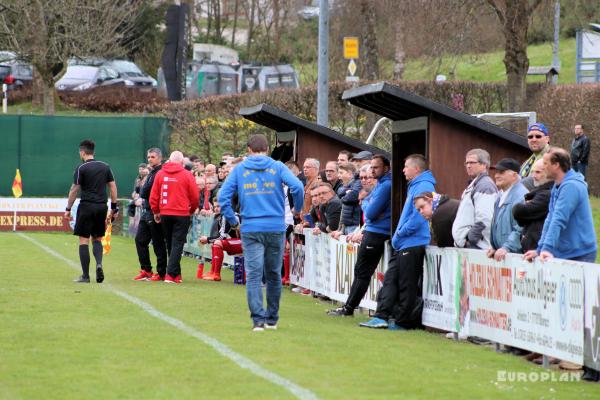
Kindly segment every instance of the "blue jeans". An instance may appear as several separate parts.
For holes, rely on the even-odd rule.
[[[283,259],[285,232],[250,232],[241,234],[244,259],[244,265],[246,273],[246,282],[247,300],[252,319],[255,324],[260,323],[276,324],[279,318],[278,312],[281,293],[281,267]],[[263,271],[266,281],[266,293],[267,307],[266,312],[263,306],[263,294],[262,285]]]
[[[572,258],[569,260],[586,262],[594,263],[596,259],[597,251],[594,251],[587,254],[577,257]]]

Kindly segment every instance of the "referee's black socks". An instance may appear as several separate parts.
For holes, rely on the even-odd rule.
[[[89,266],[90,260],[89,249],[89,245],[87,244],[80,244],[79,247],[79,255],[82,268],[83,275],[82,276],[86,278],[89,278]]]
[[[103,252],[103,247],[101,241],[99,241],[93,240],[93,247],[92,251],[96,261],[97,266],[101,266],[102,262]],[[89,260],[89,255],[88,258]]]

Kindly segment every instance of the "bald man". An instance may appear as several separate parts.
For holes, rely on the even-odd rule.
[[[190,217],[199,206],[199,193],[192,173],[184,168],[183,164],[184,160],[183,154],[179,151],[174,151],[170,156],[168,161],[156,175],[150,197],[150,203],[155,221],[161,225],[167,245],[168,255],[167,271],[163,282],[170,283],[182,283],[180,262],[190,222]]]

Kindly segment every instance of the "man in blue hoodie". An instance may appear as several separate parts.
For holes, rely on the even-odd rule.
[[[365,323],[361,323],[360,326],[372,328],[385,328],[401,330],[418,326],[421,322],[419,312],[417,319],[413,313],[419,297],[419,280],[422,275],[425,250],[431,239],[429,224],[415,208],[413,198],[417,195],[424,192],[434,192],[436,181],[428,167],[427,161],[423,155],[417,154],[411,154],[405,160],[403,172],[408,183],[407,197],[396,230],[392,239],[392,246],[394,251],[384,278],[383,286],[378,293],[377,300],[377,310],[372,319]]]
[[[531,250],[525,253],[524,258],[530,262],[538,256],[543,261],[559,258],[587,262],[595,262],[597,251],[597,244],[587,185],[582,175],[571,168],[571,161],[569,153],[564,149],[552,146],[543,157],[547,178],[554,180],[554,186],[551,191],[548,215],[544,223],[537,250]],[[583,380],[596,381],[600,380],[600,372],[584,366]]]
[[[283,184],[288,187],[293,198],[294,209],[298,214],[302,208],[304,200],[304,190],[302,184],[283,163],[274,160],[267,156],[268,142],[264,135],[253,135],[248,142],[248,157],[233,170],[225,181],[218,195],[218,200],[221,205],[221,212],[233,228],[239,224],[231,205],[232,198],[237,193],[239,197],[241,222],[241,235],[247,281],[246,286],[248,305],[253,323],[253,331],[262,331],[266,329],[277,329],[278,315],[281,292],[281,272],[286,228]],[[267,310],[263,306],[263,298],[262,283],[263,271],[266,278],[266,292]]]
[[[587,186],[582,175],[571,169],[570,156],[566,150],[553,146],[543,157],[547,178],[554,180],[555,184],[551,191],[551,195],[548,214],[543,227],[537,250],[529,250],[523,257],[530,262],[539,255],[540,259],[544,261],[554,258],[591,262],[595,261],[597,250],[597,244]]]
[[[327,315],[338,316],[352,316],[368,289],[373,274],[384,252],[386,241],[390,239],[391,219],[391,182],[390,161],[382,155],[374,155],[371,161],[371,170],[373,177],[379,181],[369,196],[368,204],[364,209],[365,225],[363,237],[360,245],[354,270],[354,278],[347,301],[344,306],[327,311]]]

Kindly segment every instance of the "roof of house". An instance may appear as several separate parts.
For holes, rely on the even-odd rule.
[[[393,120],[405,120],[425,116],[436,113],[489,134],[527,148],[527,139],[523,136],[468,114],[453,109],[447,106],[418,95],[403,90],[396,86],[381,82],[346,90],[341,98],[348,101],[354,105],[383,116]]]
[[[245,118],[258,124],[265,126],[278,132],[285,132],[295,130],[302,128],[333,139],[359,149],[369,151],[375,154],[382,154],[390,158],[389,153],[375,146],[369,145],[331,129],[306,120],[302,119],[270,105],[265,103],[254,106],[240,109],[239,114]]]

